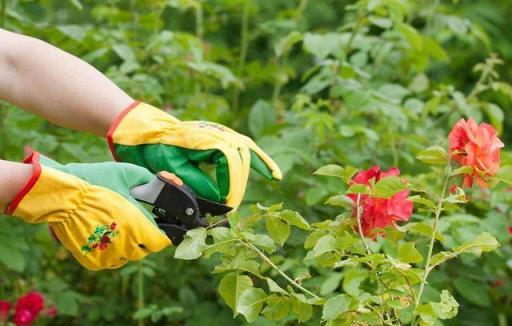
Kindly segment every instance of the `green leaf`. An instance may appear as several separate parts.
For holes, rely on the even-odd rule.
[[[346,207],[351,207],[355,206],[353,200],[349,197],[345,195],[337,195],[335,196],[329,197],[325,203],[326,204],[333,206]]]
[[[305,230],[309,230],[312,228],[311,227],[307,221],[297,212],[289,210],[285,210],[280,213],[280,218],[290,224],[301,229]]]
[[[238,313],[239,300],[242,293],[251,288],[252,288],[253,284],[251,278],[245,275],[241,275],[236,272],[232,272],[225,275],[220,282],[218,290],[220,294],[225,301],[228,306],[233,310],[235,317]]]
[[[340,315],[349,310],[351,303],[351,299],[348,295],[344,294],[340,294],[327,300],[323,308],[322,317],[323,319],[328,321],[333,320],[339,317]]]
[[[320,295],[325,296],[333,292],[340,286],[340,282],[343,277],[342,273],[331,272],[333,273],[330,273],[322,284],[320,288]]]
[[[371,189],[369,186],[362,184],[354,184],[350,186],[347,192],[349,193],[360,194],[369,194],[371,193]]]
[[[500,134],[501,134],[503,130],[504,113],[502,109],[497,105],[493,103],[486,103],[483,107],[489,118],[492,124],[496,129],[499,135]]]
[[[468,301],[476,305],[483,307],[489,307],[493,304],[488,291],[488,286],[483,282],[476,282],[466,277],[457,277],[453,282],[454,286],[458,293]]]
[[[327,176],[342,177],[344,172],[344,168],[338,165],[333,164],[329,164],[320,168],[313,173],[315,175]]]
[[[406,186],[400,178],[396,176],[391,176],[380,179],[375,185],[374,190],[374,196],[380,198],[389,198],[406,188]]]
[[[450,251],[443,251],[431,257],[430,268],[431,270],[440,264],[450,259],[456,258],[459,255],[463,253],[473,253],[479,255],[483,252],[488,252],[496,249],[499,245],[498,241],[489,233],[485,232],[471,240],[461,245],[454,248]]]
[[[407,24],[401,23],[396,25],[397,29],[408,42],[413,49],[417,51],[421,51],[423,47],[423,42],[421,36],[416,29],[409,25]]]
[[[434,209],[436,209],[436,205],[432,201],[418,195],[414,196],[410,196],[409,199],[413,201],[415,203],[423,205],[433,210]]]
[[[441,294],[441,301],[438,303],[431,303],[433,310],[437,316],[439,318],[444,320],[453,318],[457,315],[458,311],[459,304],[457,302],[453,297],[449,291],[443,290]]]
[[[268,287],[270,292],[278,293],[286,295],[288,295],[288,292],[287,292],[283,289],[272,279],[268,277],[264,279],[266,279]]]
[[[0,261],[7,267],[15,271],[19,272],[23,272],[26,264],[26,261],[24,257],[23,252],[3,242],[0,242]]]
[[[291,299],[275,296],[269,296],[266,301],[266,306],[261,313],[268,319],[277,321],[282,319],[286,317],[289,313],[291,308]]]
[[[316,243],[313,249],[314,256],[317,257],[327,252],[334,251],[336,251],[338,245],[336,239],[331,235],[326,235],[322,237],[316,242]]]
[[[355,269],[350,269],[346,274],[343,281],[343,288],[347,294],[351,295],[356,297],[360,295],[361,291],[359,287],[360,287],[361,282],[366,279],[368,273],[363,270]]]
[[[321,167],[312,174],[326,176],[338,177],[342,179],[345,183],[349,183],[353,176],[357,171],[354,167],[348,166],[344,168],[338,165],[332,164]]]
[[[277,57],[282,57],[280,56],[286,55],[293,46],[295,44],[303,40],[303,35],[299,32],[297,31],[293,31],[287,35],[279,40],[278,41],[274,47],[274,50]]]
[[[185,238],[182,242],[176,249],[174,257],[178,259],[189,260],[193,260],[199,258],[207,247],[205,242],[207,235],[207,230],[204,228],[197,228],[187,232]]]
[[[399,248],[399,258],[402,262],[407,263],[418,263],[423,261],[423,258],[419,252],[415,247],[415,243],[411,242],[407,242],[402,244],[401,244]]]
[[[297,318],[300,322],[304,322],[308,320],[312,317],[313,309],[312,310],[312,305],[310,304],[305,303],[298,300],[294,300],[296,301],[293,301],[292,309]]]
[[[251,133],[255,138],[260,137],[263,131],[268,127],[274,125],[277,118],[277,114],[275,110],[269,102],[262,100],[258,100],[252,107],[249,113],[248,126]]]
[[[323,35],[318,34],[306,33],[304,37],[303,45],[306,52],[312,53],[316,57],[321,60],[325,59],[329,54],[339,55],[342,49],[341,42],[339,35],[335,33],[330,33]]]
[[[458,312],[459,305],[448,290],[443,290],[441,294],[441,300],[439,303],[433,302],[426,304],[421,305],[417,310],[417,312],[422,320],[426,325],[435,325],[437,318],[445,320],[452,318],[456,316]]]
[[[450,176],[454,176],[468,174],[472,174],[473,172],[473,168],[470,166],[463,166],[453,170],[450,174]]]
[[[267,297],[266,293],[262,289],[256,288],[249,288],[242,293],[239,299],[237,307],[237,312],[238,312],[245,316],[246,320],[249,322],[253,322],[258,316],[263,307],[263,303],[264,303]]]
[[[280,219],[280,217],[273,214],[267,214],[265,217],[265,222],[266,228],[269,234],[275,242],[282,246],[283,246],[286,241],[290,235],[291,231],[290,225]]]
[[[448,160],[448,154],[447,154],[445,149],[441,147],[436,145],[428,148],[424,150],[417,154],[416,158],[428,164],[436,165],[441,164],[446,164]]]

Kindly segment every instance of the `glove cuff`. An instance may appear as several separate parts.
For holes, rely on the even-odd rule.
[[[15,211],[19,204],[23,199],[30,191],[38,181],[41,174],[41,166],[39,162],[39,153],[33,152],[23,160],[24,163],[31,163],[33,166],[33,172],[31,176],[27,182],[9,204],[6,208],[4,214],[11,215]]]
[[[107,133],[107,140],[109,148],[115,161],[119,161],[116,154],[116,150],[115,149],[113,136],[118,127],[121,122],[129,112],[136,108],[141,102],[137,100],[132,103],[120,113],[119,114],[114,120],[109,129]]]

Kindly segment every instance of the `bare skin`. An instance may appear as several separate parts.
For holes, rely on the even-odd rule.
[[[4,100],[46,119],[60,126],[92,133],[104,137],[113,121],[123,109],[130,105],[134,100],[96,69],[84,61],[40,40],[0,29],[0,100]],[[28,181],[32,173],[31,165],[0,160],[0,208],[4,209]]]

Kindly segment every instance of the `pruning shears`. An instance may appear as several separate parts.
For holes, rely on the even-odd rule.
[[[153,206],[152,212],[157,216],[156,222],[159,228],[163,230],[175,246],[179,245],[188,231],[195,228],[209,226],[206,215],[216,216],[225,214],[232,210],[231,207],[196,196],[193,190],[187,186],[178,178],[172,174],[165,172],[159,172],[151,182],[132,188],[130,192],[135,199]],[[225,224],[216,224],[217,226],[226,225]]]

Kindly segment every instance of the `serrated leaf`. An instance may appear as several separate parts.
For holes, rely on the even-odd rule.
[[[278,293],[286,295],[288,295],[288,292],[287,292],[283,289],[272,279],[268,277],[264,279],[266,279],[268,287],[270,292]]]
[[[423,261],[423,258],[415,246],[415,243],[411,242],[407,242],[400,245],[398,254],[400,261],[404,262],[405,263],[418,263]]]
[[[315,175],[327,176],[340,177],[340,178],[343,176],[344,168],[338,165],[333,164],[329,164],[320,168],[313,173]]]
[[[461,245],[454,248],[450,251],[443,251],[433,256],[432,256],[429,269],[432,269],[444,262],[450,259],[456,258],[459,255],[463,253],[473,253],[479,255],[483,252],[488,252],[496,249],[499,245],[498,241],[489,233],[485,232],[475,238]]]
[[[187,232],[185,239],[181,243],[176,249],[174,257],[178,259],[189,260],[193,260],[199,258],[207,247],[205,242],[207,235],[207,230],[204,228],[197,228]]]
[[[265,217],[265,222],[266,228],[269,234],[275,242],[282,246],[283,246],[286,241],[290,235],[291,231],[290,225],[280,219],[279,215],[271,214],[267,214]]]
[[[233,310],[235,317],[238,313],[239,300],[242,293],[248,289],[252,288],[253,284],[251,278],[245,275],[241,275],[236,272],[231,272],[233,273],[226,274],[222,279],[219,284],[219,288],[218,289],[220,294],[225,301],[228,306]]]
[[[325,203],[326,204],[333,206],[346,207],[353,207],[354,205],[354,201],[353,203],[352,199],[345,195],[337,195],[335,196],[329,197]]]
[[[320,288],[320,295],[324,296],[329,294],[336,290],[340,285],[340,282],[343,277],[343,273],[339,273],[333,272],[334,273],[329,273],[329,274],[326,279],[322,284]]]
[[[454,176],[468,174],[472,174],[473,172],[473,168],[470,166],[463,166],[453,170],[450,174],[450,176]]]
[[[448,154],[447,154],[445,149],[439,146],[433,146],[424,150],[417,154],[416,158],[428,164],[436,165],[441,164],[446,164],[448,160]]]
[[[296,301],[293,301],[292,309],[297,318],[300,322],[304,322],[308,320],[312,317],[313,310],[311,304],[305,303],[298,300],[294,300]]]
[[[256,320],[263,307],[263,303],[264,303],[267,297],[266,293],[262,289],[256,288],[249,288],[242,293],[239,299],[237,306],[237,312],[245,316],[246,320],[250,323]]]
[[[411,200],[415,203],[423,205],[431,209],[435,209],[436,207],[436,205],[432,201],[420,196],[416,195],[417,196],[411,196],[410,195],[409,200]]]
[[[443,290],[441,294],[441,301],[438,303],[431,303],[433,310],[437,316],[439,318],[444,320],[453,318],[457,315],[458,311],[459,304],[457,302],[453,297],[449,291]]]
[[[322,237],[321,237],[316,243],[313,249],[314,256],[317,257],[327,252],[334,251],[338,250],[337,249],[337,242],[335,238],[331,235],[326,235]]]
[[[370,194],[371,192],[371,190],[369,186],[362,184],[354,184],[350,186],[347,192],[349,193],[360,194]]]
[[[401,191],[407,188],[406,186],[400,178],[396,176],[390,176],[381,179],[375,184],[373,194],[375,197],[382,198],[389,198]]]
[[[338,318],[342,314],[348,311],[352,302],[351,297],[345,294],[341,294],[328,299],[323,308],[322,315],[322,319],[329,321]]]
[[[310,230],[311,228],[310,224],[297,212],[289,210],[285,210],[280,213],[280,218],[285,221],[289,224],[297,227],[304,230]]]
[[[288,298],[279,297],[275,296],[269,296],[266,301],[266,307],[263,309],[262,313],[267,319],[274,320],[278,321],[284,318],[289,314],[291,307],[291,300]]]

